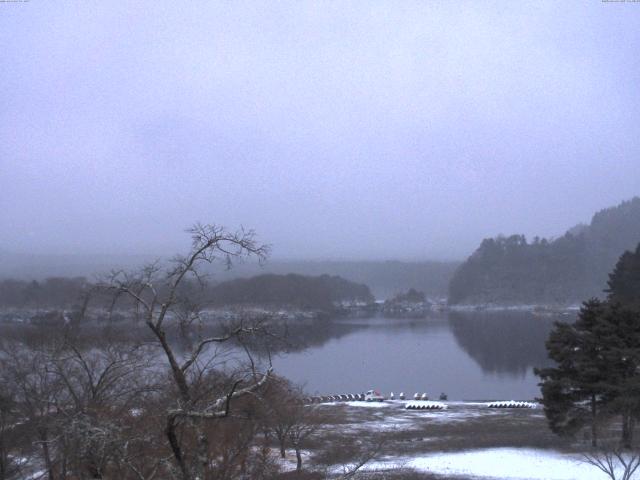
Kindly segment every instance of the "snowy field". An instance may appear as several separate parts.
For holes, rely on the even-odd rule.
[[[581,456],[576,454],[563,454],[558,452],[533,449],[500,448],[472,451],[435,453],[417,457],[391,458],[372,463],[367,468],[371,470],[385,470],[397,468],[406,468],[426,473],[431,473],[446,476],[451,475],[482,479],[541,480],[605,480],[609,478],[594,467],[583,462]]]
[[[377,460],[367,465],[367,469],[373,471],[413,471],[445,478],[471,479],[548,480],[607,480],[607,476],[595,467],[586,463],[580,453],[585,446],[578,441],[572,441],[555,436],[548,429],[542,408],[489,408],[489,402],[446,402],[447,408],[443,410],[427,411],[405,410],[407,401],[396,401],[379,403],[351,402],[324,404],[322,408],[329,408],[342,413],[342,423],[332,425],[329,429],[338,441],[342,435],[374,442],[383,438],[387,443]]]

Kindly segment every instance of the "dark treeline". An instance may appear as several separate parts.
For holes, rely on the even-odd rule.
[[[324,274],[339,276],[351,281],[368,285],[376,298],[382,299],[391,297],[399,292],[414,288],[424,292],[430,298],[446,296],[449,282],[455,270],[459,266],[460,262],[430,261],[418,261],[414,262],[402,261],[278,261],[274,260],[267,263],[264,268],[264,273],[273,273],[280,274],[293,273],[310,276],[316,276]],[[258,274],[251,264],[241,265],[229,274],[247,277]]]
[[[403,290],[415,288],[425,292],[430,298],[446,296],[449,282],[460,262],[430,261],[302,261],[270,259],[265,265],[261,266],[249,262],[238,265],[233,269],[224,271],[204,267],[203,271],[211,274],[214,281],[220,282],[241,278],[247,278],[267,273],[282,275],[293,273],[306,276],[317,276],[325,274],[342,277],[351,281],[368,285],[376,298],[387,298]],[[11,254],[0,250],[0,278],[13,278],[23,280],[42,280],[48,277],[92,277],[114,268],[130,269],[137,265],[153,261],[156,257],[152,255],[127,256],[33,255]]]
[[[424,292],[418,291],[412,288],[410,288],[407,292],[403,292],[399,293],[389,300],[387,302],[394,303],[423,303],[427,301]]]
[[[85,277],[64,278],[56,277],[46,279],[42,281],[27,281],[8,279],[0,281],[0,306],[6,307],[63,308],[71,308],[80,302],[82,292],[86,291],[90,286]]]
[[[458,269],[451,280],[449,288],[449,300],[450,304],[471,303],[489,303],[506,304],[529,303],[571,303],[600,294],[605,286],[608,273],[623,252],[634,247],[640,239],[640,198],[635,198],[614,207],[597,212],[589,225],[580,225],[571,229],[563,236],[554,240],[535,238],[529,243],[523,235],[502,236],[483,240],[480,246]]]
[[[218,306],[247,304],[264,305],[293,305],[300,308],[323,309],[332,309],[335,304],[344,301],[359,301],[369,303],[374,299],[367,285],[354,283],[337,276],[322,275],[317,277],[310,277],[294,274],[283,275],[265,274],[246,279],[237,279],[221,283],[212,287],[209,293],[209,301]]]
[[[337,276],[322,275],[317,277],[311,277],[292,274],[284,275],[267,274],[245,279],[238,279],[202,287],[193,280],[185,281],[181,288],[181,292],[197,300],[201,304],[211,306],[250,305],[269,306],[293,306],[297,308],[331,310],[337,303],[353,301],[372,302],[374,298],[366,285],[354,283]],[[82,303],[83,294],[90,291],[94,286],[81,276],[76,278],[49,278],[43,281],[0,280],[0,306],[12,308],[55,308],[62,309],[79,308]]]

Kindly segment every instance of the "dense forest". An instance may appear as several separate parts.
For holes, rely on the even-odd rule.
[[[430,298],[446,297],[449,282],[460,262],[445,261],[297,261],[268,261],[264,268],[264,273],[274,273],[281,274],[292,273],[315,276],[325,274],[339,276],[351,281],[368,285],[375,297],[379,299],[388,298],[400,292],[413,288],[422,291]],[[228,273],[250,276],[242,271],[245,266],[250,268],[251,264],[246,263],[233,269]]]
[[[535,238],[530,242],[522,235],[502,236],[483,240],[479,248],[457,269],[449,285],[449,304],[565,304],[577,302],[589,297],[601,295],[606,285],[607,275],[623,252],[634,248],[640,241],[640,198],[636,197],[619,205],[596,213],[589,225],[579,225],[571,229],[561,237],[551,240]]]
[[[354,283],[337,276],[322,275],[318,276],[305,276],[293,274],[284,275],[266,274],[244,279],[237,279],[208,285],[202,288],[192,281],[185,281],[181,288],[181,293],[187,293],[205,306],[255,305],[264,306],[290,306],[305,309],[331,310],[336,304],[355,301],[368,303],[374,300],[369,288],[365,285]],[[92,289],[93,285],[81,276],[74,278],[50,278],[40,281],[0,280],[0,306],[18,308],[75,308],[81,303],[83,293]]]
[[[281,275],[265,274],[245,279],[237,279],[220,283],[212,288],[210,294],[210,301],[215,305],[237,305],[241,304],[268,305],[290,305],[305,309],[315,309],[330,310],[338,303],[355,301],[371,303],[374,299],[367,285],[354,283],[337,276],[322,275],[313,277],[294,274]]]
[[[58,277],[53,277],[40,281],[26,281],[14,279],[8,279],[0,281],[0,306],[12,308],[70,308],[77,305],[81,302],[81,294],[90,287],[88,281],[83,277],[66,278]]]

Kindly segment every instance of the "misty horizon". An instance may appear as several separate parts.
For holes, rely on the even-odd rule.
[[[639,69],[635,59],[640,36],[637,5],[598,2],[585,6],[577,2],[411,4],[400,6],[393,3],[238,5],[76,4],[74,8],[32,1],[0,5],[2,103],[0,114],[0,252],[33,255],[172,255],[189,247],[184,230],[197,221],[255,229],[261,242],[273,245],[272,258],[280,260],[462,260],[472,253],[483,238],[515,234],[556,238],[578,223],[588,223],[593,213],[640,194],[638,124],[640,120]]]
[[[453,263],[460,262],[473,253],[483,239],[490,238],[507,237],[513,235],[524,235],[527,240],[531,241],[536,238],[552,241],[562,236],[576,228],[588,226],[591,220],[591,216],[589,220],[576,222],[556,235],[544,236],[536,234],[528,235],[513,231],[508,233],[502,232],[478,239],[470,251],[460,257],[432,257],[408,256],[370,257],[354,255],[350,256],[329,256],[323,257],[303,256],[281,256],[272,252],[278,249],[273,245],[265,242],[269,247],[269,254],[266,261],[273,261],[283,264],[297,262],[319,263],[344,262],[398,262],[411,263],[434,262]],[[0,256],[36,257],[49,259],[74,259],[79,262],[83,261],[99,261],[103,262],[114,261],[126,262],[128,259],[132,262],[143,262],[153,260],[168,260],[183,249],[187,248],[189,242],[188,229],[184,229],[184,238],[181,246],[177,244],[174,251],[154,252],[140,251],[103,252],[99,251],[89,252],[73,252],[69,251],[55,252],[48,252],[12,250],[0,248]],[[610,205],[597,210],[599,211],[607,209],[618,205]],[[632,199],[627,199],[620,203],[626,202]]]

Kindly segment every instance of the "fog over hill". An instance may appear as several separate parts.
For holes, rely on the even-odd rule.
[[[270,260],[261,266],[253,260],[235,264],[229,271],[221,265],[214,265],[208,269],[209,280],[213,283],[239,278],[247,278],[266,273],[285,274],[292,273],[315,276],[326,274],[337,275],[354,282],[367,284],[376,298],[383,299],[408,288],[417,288],[432,297],[441,297],[446,295],[449,280],[460,262],[421,261],[412,262],[394,261],[338,261]],[[24,280],[40,280],[50,277],[73,277],[84,276],[90,280],[113,269],[131,269],[158,258],[150,255],[93,255],[18,255],[0,251],[0,279],[9,278]]]
[[[607,279],[617,260],[625,251],[634,249],[640,242],[640,196],[615,206],[601,210],[594,215],[589,225],[579,225],[569,229],[565,235],[555,239],[534,238],[531,242],[522,235],[500,236],[483,240],[480,246],[457,270],[451,281],[449,292],[449,303],[487,303],[510,304],[545,303],[573,303],[582,301],[592,296],[601,296]]]
[[[556,235],[603,206],[611,205],[640,192],[638,122],[640,115],[637,57],[638,5],[585,2],[465,2],[421,2],[399,5],[393,2],[194,3],[139,1],[115,9],[112,2],[81,2],[65,8],[57,2],[0,2],[2,108],[0,118],[0,250],[28,253],[84,254],[171,253],[184,251],[184,230],[196,221],[254,228],[280,259],[464,259],[482,238],[510,231],[546,237]]]

